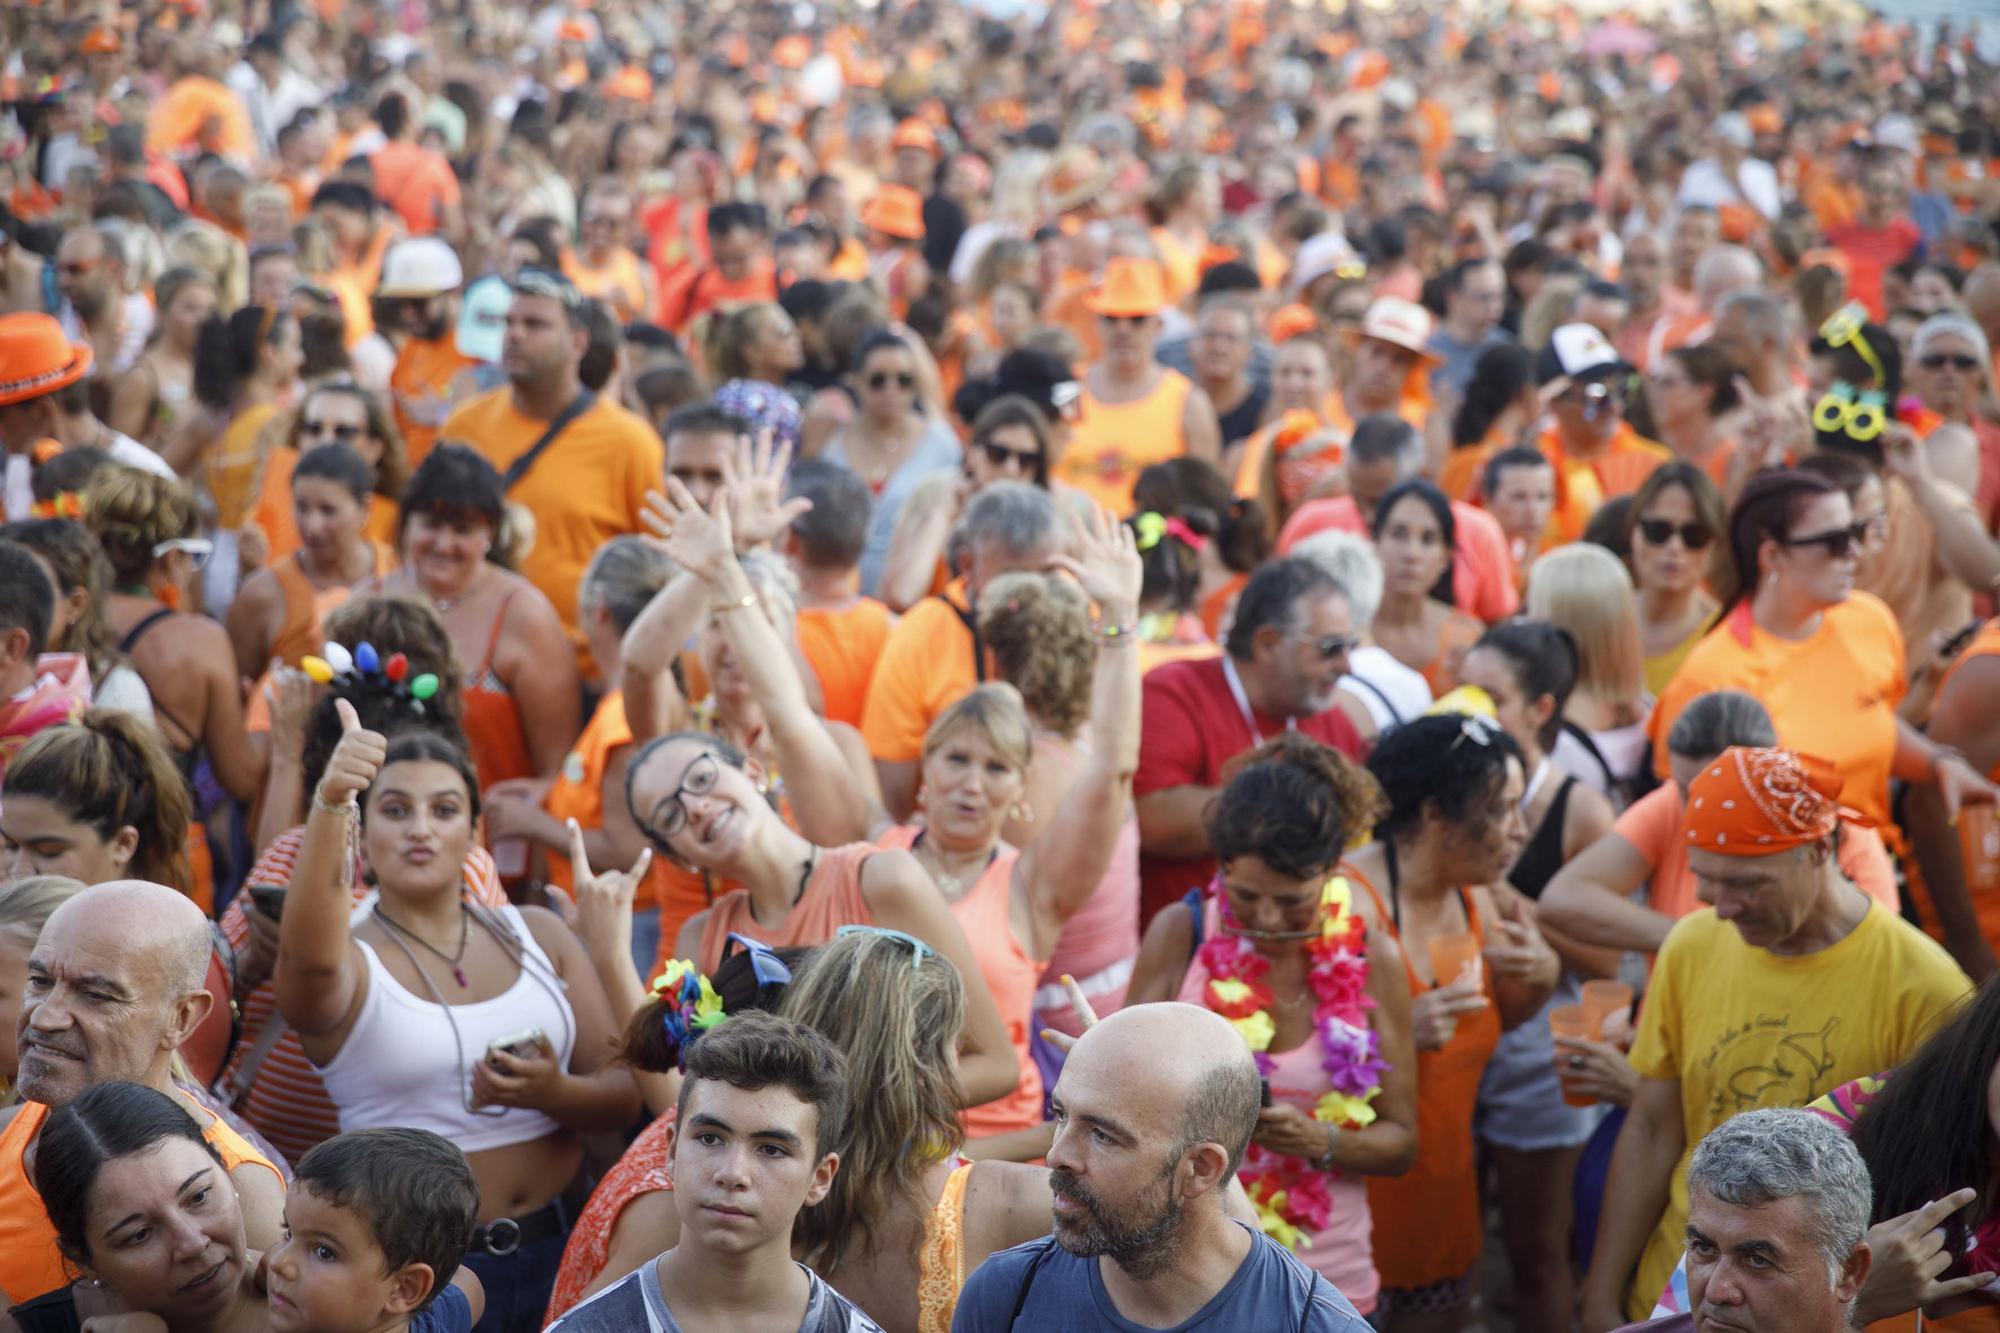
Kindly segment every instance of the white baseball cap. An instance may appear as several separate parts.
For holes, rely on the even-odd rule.
[[[461,262],[451,246],[438,237],[418,237],[397,242],[386,254],[376,295],[390,298],[423,298],[458,291],[464,280]]]

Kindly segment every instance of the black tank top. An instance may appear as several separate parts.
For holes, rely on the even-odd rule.
[[[1563,865],[1563,838],[1568,798],[1577,778],[1565,775],[1541,823],[1537,827],[1507,877],[1510,884],[1530,899],[1536,899]]]

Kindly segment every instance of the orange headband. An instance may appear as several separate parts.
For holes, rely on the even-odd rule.
[[[1684,823],[1689,846],[1733,856],[1763,857],[1821,840],[1833,831],[1847,813],[1837,802],[1843,780],[1828,761],[1782,749],[1732,747],[1702,769],[1690,785]]]

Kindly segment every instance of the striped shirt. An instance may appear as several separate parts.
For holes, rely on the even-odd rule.
[[[255,1081],[233,1108],[294,1163],[307,1151],[339,1132],[337,1113],[316,1068],[305,1055],[297,1034],[286,1030],[255,1070]],[[240,1001],[241,1031],[238,1045],[221,1083],[229,1088],[269,1022],[283,1022],[276,1012],[273,982],[268,979]],[[305,828],[301,824],[285,831],[260,855],[247,884],[290,884]],[[470,902],[496,908],[507,904],[490,852],[476,844],[465,857],[464,894]],[[220,927],[235,949],[243,949],[251,933],[240,895],[221,916]],[[352,878],[354,899],[357,903],[368,893],[358,860]]]

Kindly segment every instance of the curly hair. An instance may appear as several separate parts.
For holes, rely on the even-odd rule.
[[[1367,771],[1330,748],[1295,732],[1286,732],[1252,752],[1249,762],[1207,808],[1203,822],[1217,862],[1224,864],[1245,856],[1255,856],[1279,874],[1298,881],[1321,874],[1337,862],[1356,832],[1372,828],[1386,806],[1380,787]]]
[[[461,685],[465,674],[443,621],[428,602],[407,593],[382,593],[352,597],[326,614],[322,626],[323,637],[352,650],[362,643],[370,643],[384,660],[399,651],[408,659],[408,679],[430,672],[438,678],[438,690],[428,702],[427,714],[448,719],[455,728],[462,714]]]
[[[1086,599],[1073,583],[1032,572],[1000,574],[989,582],[980,600],[980,637],[994,654],[1000,677],[1018,690],[1031,718],[1064,737],[1074,737],[1087,722],[1096,655]]]
[[[97,470],[87,483],[83,499],[87,526],[103,547],[117,583],[140,583],[155,563],[154,549],[162,542],[193,536],[199,531],[201,522],[194,493],[186,483],[128,467],[114,466]]]
[[[1374,827],[1376,839],[1391,842],[1417,830],[1428,808],[1450,824],[1469,825],[1506,783],[1508,760],[1522,761],[1518,745],[1497,726],[1449,712],[1417,718],[1383,735],[1367,759],[1367,768],[1380,786],[1386,804],[1377,816]],[[1475,729],[1483,739],[1469,739]]]

